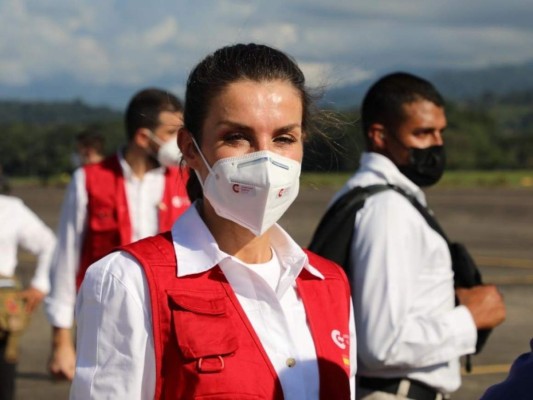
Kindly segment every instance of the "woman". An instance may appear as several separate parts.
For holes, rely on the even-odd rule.
[[[194,205],[176,221],[171,232],[135,243],[105,257],[91,267],[81,289],[77,305],[79,359],[71,393],[71,398],[277,399],[354,399],[353,387],[356,363],[353,315],[347,279],[335,264],[301,249],[276,222],[297,196],[304,138],[311,128],[310,97],[304,86],[304,76],[296,64],[283,53],[266,46],[251,44],[223,47],[196,65],[188,80],[185,103],[184,126],[179,132],[178,143],[185,162],[194,170],[187,187]]]
[[[44,298],[50,289],[49,272],[49,266],[56,242],[55,234],[40,218],[17,197],[0,194],[0,400],[10,400],[15,398],[16,371],[19,353],[19,338],[26,326],[29,316]],[[22,290],[21,285],[15,274],[17,266],[17,254],[20,247],[37,256],[36,268],[28,288]]]

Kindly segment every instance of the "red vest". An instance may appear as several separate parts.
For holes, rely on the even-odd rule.
[[[283,400],[283,393],[278,377],[259,339],[251,325],[234,292],[218,266],[204,273],[177,278],[177,264],[170,231],[121,248],[136,257],[144,269],[150,292],[157,381],[154,399],[193,399],[202,398]],[[320,378],[320,400],[342,400],[350,398],[349,377],[349,329],[350,297],[349,286],[345,275],[337,265],[308,251],[310,263],[325,276],[325,281],[317,278],[304,269],[297,279],[297,290],[303,301],[317,354]]]
[[[77,288],[79,289],[87,268],[96,261],[118,246],[127,244],[132,241],[132,234],[124,178],[118,157],[114,155],[99,163],[84,166],[86,189],[88,197],[86,230],[81,250],[80,263],[76,279]],[[165,186],[162,200],[159,206],[159,233],[170,229],[174,221],[186,210],[190,203],[186,190],[186,184],[188,177],[188,170],[171,167],[165,170]]]

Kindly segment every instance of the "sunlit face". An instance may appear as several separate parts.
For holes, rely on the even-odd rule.
[[[409,153],[406,147],[421,148],[425,148],[437,145],[443,145],[443,134],[447,123],[444,109],[427,100],[420,100],[404,105],[405,118],[396,131],[391,133],[396,137],[385,141],[386,150],[393,160],[398,165],[406,165],[409,161]]]
[[[210,166],[220,159],[238,156],[259,151],[268,150],[301,163],[303,155],[302,108],[301,97],[297,91],[290,83],[278,80],[274,81],[258,82],[246,80],[241,80],[231,84],[218,96],[212,100],[202,131],[201,150]],[[198,157],[188,162],[191,167],[198,170],[204,180],[207,174],[207,169]]]

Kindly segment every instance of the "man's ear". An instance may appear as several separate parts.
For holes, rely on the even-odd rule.
[[[188,166],[194,169],[199,170],[202,165],[202,160],[200,159],[200,155],[193,141],[193,137],[191,132],[186,128],[182,126],[178,132],[177,143],[182,155]]]
[[[143,148],[148,148],[148,147],[150,143],[150,139],[151,133],[149,129],[145,128],[138,128],[135,132],[133,136],[133,141],[138,147]]]
[[[369,141],[370,150],[381,153],[385,151],[386,145],[387,137],[385,133],[385,128],[382,124],[374,123],[369,128],[367,133]]]

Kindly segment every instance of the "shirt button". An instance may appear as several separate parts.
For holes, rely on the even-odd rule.
[[[286,365],[290,368],[294,367],[296,363],[296,360],[293,358],[291,357],[286,360]]]

